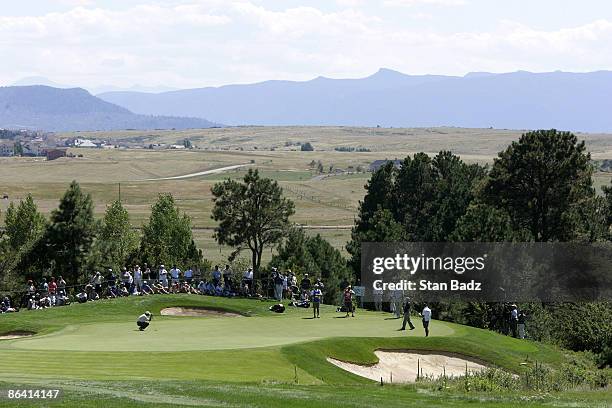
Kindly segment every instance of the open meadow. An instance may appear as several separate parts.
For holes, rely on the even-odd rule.
[[[449,128],[399,129],[387,128],[313,127],[235,127],[228,128],[175,131],[152,131],[82,132],[58,135],[62,137],[75,137],[107,140],[119,145],[125,144],[131,148],[107,149],[69,149],[76,157],[47,161],[43,158],[0,158],[0,193],[9,195],[9,200],[3,200],[1,209],[5,209],[10,200],[18,200],[31,193],[42,212],[48,214],[57,206],[58,200],[72,180],[77,180],[85,191],[93,195],[96,216],[101,217],[110,201],[120,198],[130,214],[133,225],[139,228],[148,218],[151,205],[159,193],[172,192],[180,208],[192,218],[195,238],[207,258],[214,262],[223,262],[231,249],[218,246],[212,237],[215,222],[209,217],[213,204],[210,189],[213,184],[228,177],[241,178],[249,168],[258,168],[262,175],[279,181],[288,197],[295,201],[297,210],[291,221],[305,226],[310,234],[320,234],[343,252],[360,201],[365,193],[364,186],[370,175],[368,168],[374,160],[402,158],[420,151],[434,154],[444,149],[450,150],[469,162],[490,163],[499,151],[521,135],[521,131]],[[612,158],[612,136],[603,134],[579,134],[579,138],[584,139],[594,159]],[[154,150],[139,148],[154,143],[181,144],[184,139],[190,140],[195,150]],[[598,188],[610,183],[611,173],[596,173],[594,182]],[[242,166],[217,173],[176,179],[166,179],[235,166]],[[309,152],[300,151],[300,143],[310,142],[316,150]],[[323,164],[324,174],[316,172],[319,160]],[[362,149],[366,151],[336,151],[342,148]]]

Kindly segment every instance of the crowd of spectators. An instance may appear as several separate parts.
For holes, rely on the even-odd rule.
[[[130,268],[124,267],[118,272],[109,268],[104,275],[98,271],[92,273],[86,284],[68,285],[62,276],[54,277],[44,277],[37,283],[28,279],[25,289],[15,300],[20,306],[16,307],[8,296],[4,297],[0,305],[1,313],[18,311],[20,307],[34,310],[67,305],[73,302],[84,303],[97,300],[131,296],[146,296],[156,294],[173,294],[180,293],[230,297],[238,296],[262,298],[273,294],[278,301],[289,300],[291,305],[301,307],[309,307],[313,291],[317,289],[316,296],[319,302],[325,285],[318,278],[314,284],[306,273],[299,284],[296,275],[290,270],[283,274],[274,267],[269,278],[263,281],[256,292],[254,283],[253,268],[248,268],[243,274],[235,274],[228,264],[222,270],[217,264],[213,269],[208,280],[191,267],[183,271],[174,264],[169,270],[162,264],[153,270],[145,263],[142,267],[138,264]]]

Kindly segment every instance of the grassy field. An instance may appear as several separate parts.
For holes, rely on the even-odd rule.
[[[151,205],[159,193],[168,192],[173,194],[180,208],[192,217],[196,242],[213,263],[223,263],[231,250],[217,245],[212,236],[215,223],[210,217],[213,202],[210,189],[213,184],[228,177],[239,178],[251,167],[259,169],[262,175],[278,180],[285,192],[296,204],[296,213],[292,219],[295,223],[308,226],[308,234],[319,233],[343,253],[359,203],[365,192],[364,187],[370,173],[319,176],[309,163],[321,161],[328,173],[330,165],[345,170],[361,166],[366,169],[373,160],[401,158],[420,150],[434,154],[443,149],[451,150],[469,162],[490,163],[497,153],[521,135],[522,131],[448,128],[400,129],[333,127],[238,127],[233,128],[180,131],[165,131],[81,132],[62,136],[111,139],[117,143],[177,143],[188,137],[197,148],[189,151],[134,149],[71,149],[72,153],[83,156],[48,162],[40,158],[0,158],[0,193],[9,195],[9,200],[0,201],[0,212],[13,200],[18,200],[31,193],[42,211],[47,215],[57,206],[59,198],[72,180],[77,180],[93,196],[96,216],[102,216],[107,204],[119,197],[128,209],[134,226],[140,226],[148,219]],[[584,140],[595,159],[612,158],[612,136],[598,134],[578,134]],[[150,180],[194,173],[239,164],[248,165],[228,172],[178,180]],[[609,184],[612,174],[598,173],[594,180],[596,187]],[[312,152],[300,152],[297,143],[310,141],[316,149]],[[340,152],[333,149],[340,147],[363,147],[370,152]],[[266,251],[264,261],[268,260],[272,253]]]
[[[66,393],[61,401],[40,406],[98,406],[131,407],[145,404],[198,406],[301,407],[441,406],[462,407],[485,402],[485,406],[508,407],[517,405],[558,407],[567,406],[606,407],[612,402],[610,392],[598,391],[524,395],[469,392],[460,393],[418,385],[381,385],[346,372],[327,362],[326,357],[363,364],[376,363],[375,349],[447,351],[473,357],[510,372],[520,374],[536,360],[553,368],[567,361],[568,355],[560,349],[534,342],[517,340],[488,331],[436,321],[431,326],[432,336],[425,338],[419,326],[416,331],[398,332],[399,321],[384,313],[359,311],[355,318],[344,318],[331,306],[324,306],[321,319],[309,319],[311,310],[290,308],[281,316],[266,310],[271,303],[255,300],[225,299],[194,295],[154,296],[141,298],[133,297],[37,311],[26,311],[0,316],[0,334],[15,330],[25,330],[39,333],[34,337],[0,341],[0,389],[15,387],[60,387]],[[167,306],[188,306],[211,307],[239,313],[243,317],[194,317],[160,316],[158,311]],[[151,327],[143,332],[135,330],[134,318],[147,308],[155,314]],[[0,399],[0,406],[38,406],[31,403],[12,404]]]

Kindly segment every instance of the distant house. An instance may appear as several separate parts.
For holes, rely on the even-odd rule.
[[[47,150],[46,153],[47,160],[51,161],[61,157],[66,157],[66,155],[67,149],[56,148],[52,148]]]
[[[35,139],[27,142],[22,145],[23,151],[23,156],[37,157],[45,154],[45,150],[44,143],[42,140]]]
[[[402,161],[398,159],[392,160],[385,159],[383,160],[376,160],[370,164],[369,170],[370,172],[374,172],[376,171],[386,164],[390,162],[393,162],[394,167],[398,168],[402,167],[401,166]]]
[[[99,146],[92,141],[87,139],[77,139],[73,142],[75,147],[84,148],[98,148]]]
[[[14,154],[14,143],[12,142],[0,142],[0,157],[12,157]]]

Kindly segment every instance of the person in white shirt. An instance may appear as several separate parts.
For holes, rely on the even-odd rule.
[[[250,293],[254,292],[253,291],[253,269],[254,268],[250,267],[244,272],[243,277],[243,286],[245,290],[245,292]]]
[[[152,314],[148,311],[146,311],[146,312],[138,317],[137,322],[137,327],[138,325],[140,331],[144,331],[149,325],[151,320],[152,320]]]
[[[168,273],[163,264],[161,265],[160,265],[158,278],[163,287],[166,288],[168,287],[168,276],[167,278]]]
[[[428,337],[429,333],[429,325],[431,318],[431,311],[427,304],[426,304],[421,314],[422,318],[423,326],[425,330],[425,336]]]
[[[137,291],[141,291],[142,285],[142,272],[139,266],[140,265],[135,265],[133,275],[134,280]]]
[[[179,279],[181,270],[175,265],[174,264],[170,272],[172,280],[172,285],[176,285],[179,283]]]

